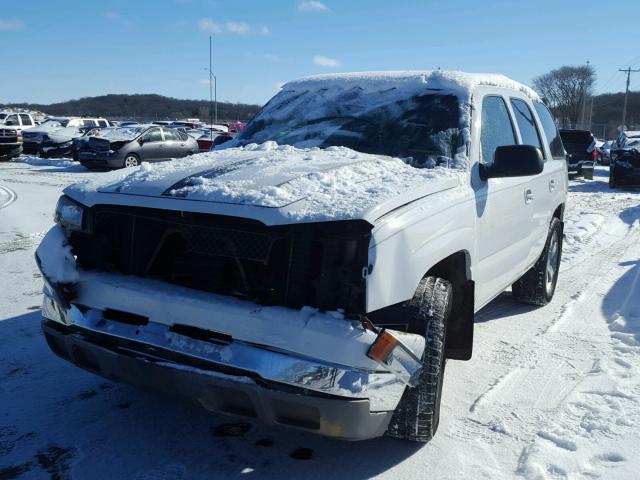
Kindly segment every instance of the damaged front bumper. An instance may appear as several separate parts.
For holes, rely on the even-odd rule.
[[[420,369],[405,360],[407,350],[419,359],[424,349],[424,337],[395,332],[405,348],[390,356],[384,364],[369,358],[367,353],[378,337],[376,333],[338,315],[303,309],[299,311],[281,307],[263,307],[244,301],[135,277],[78,270],[78,280],[72,286],[53,283],[44,272],[43,330],[48,343],[55,353],[81,367],[111,379],[177,393],[196,400],[211,411],[259,418],[267,423],[285,425],[339,438],[354,440],[376,437],[384,433],[407,385]],[[36,255],[42,270],[42,263],[40,250]]]

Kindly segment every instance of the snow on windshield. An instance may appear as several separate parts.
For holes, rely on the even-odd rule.
[[[106,131],[100,136],[111,141],[128,141],[132,140],[142,132],[146,127],[138,126],[132,126],[128,127],[121,127]]]
[[[366,153],[379,154],[403,158],[410,164],[417,167],[431,167],[435,165],[467,166],[466,145],[469,140],[470,110],[470,99],[473,88],[479,85],[489,85],[521,91],[534,100],[540,100],[530,88],[501,75],[435,71],[431,72],[371,72],[310,77],[288,83],[261,111],[235,140],[221,148],[226,148],[264,142],[270,140],[300,148],[342,146]]]
[[[269,140],[302,148],[344,146],[360,152],[406,158],[414,166],[435,166],[436,162],[445,163],[454,158],[464,142],[460,129],[459,103],[456,96],[427,92],[407,98],[399,98],[396,88],[367,92],[356,86],[351,88],[323,89],[319,91],[308,90],[304,91],[286,90],[276,96],[240,135],[239,144],[260,143]]]

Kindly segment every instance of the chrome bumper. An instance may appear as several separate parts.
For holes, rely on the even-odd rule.
[[[145,325],[131,325],[106,318],[102,310],[90,309],[83,312],[75,304],[66,309],[45,292],[42,313],[45,318],[76,328],[83,332],[101,335],[114,339],[126,341],[138,346],[157,351],[183,355],[205,363],[209,369],[225,372],[231,371],[238,372],[238,382],[244,382],[247,378],[258,378],[269,382],[273,388],[280,384],[348,400],[368,400],[370,412],[393,411],[397,406],[407,385],[395,375],[385,370],[369,370],[331,363],[268,347],[234,340],[226,341],[205,341],[172,332],[167,325],[150,321]]]

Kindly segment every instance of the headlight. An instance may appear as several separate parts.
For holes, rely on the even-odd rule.
[[[54,221],[58,223],[68,231],[78,231],[82,230],[83,226],[84,207],[63,194],[59,199],[56,206]]]

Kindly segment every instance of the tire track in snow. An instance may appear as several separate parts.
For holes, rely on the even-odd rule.
[[[46,231],[43,231],[32,234],[21,236],[13,240],[1,243],[0,244],[0,255],[20,250],[26,250],[38,244],[43,237],[46,233]]]
[[[16,192],[10,188],[2,185],[0,185],[0,199],[5,196],[6,200],[0,204],[0,209],[6,208],[17,200],[18,196]]]

